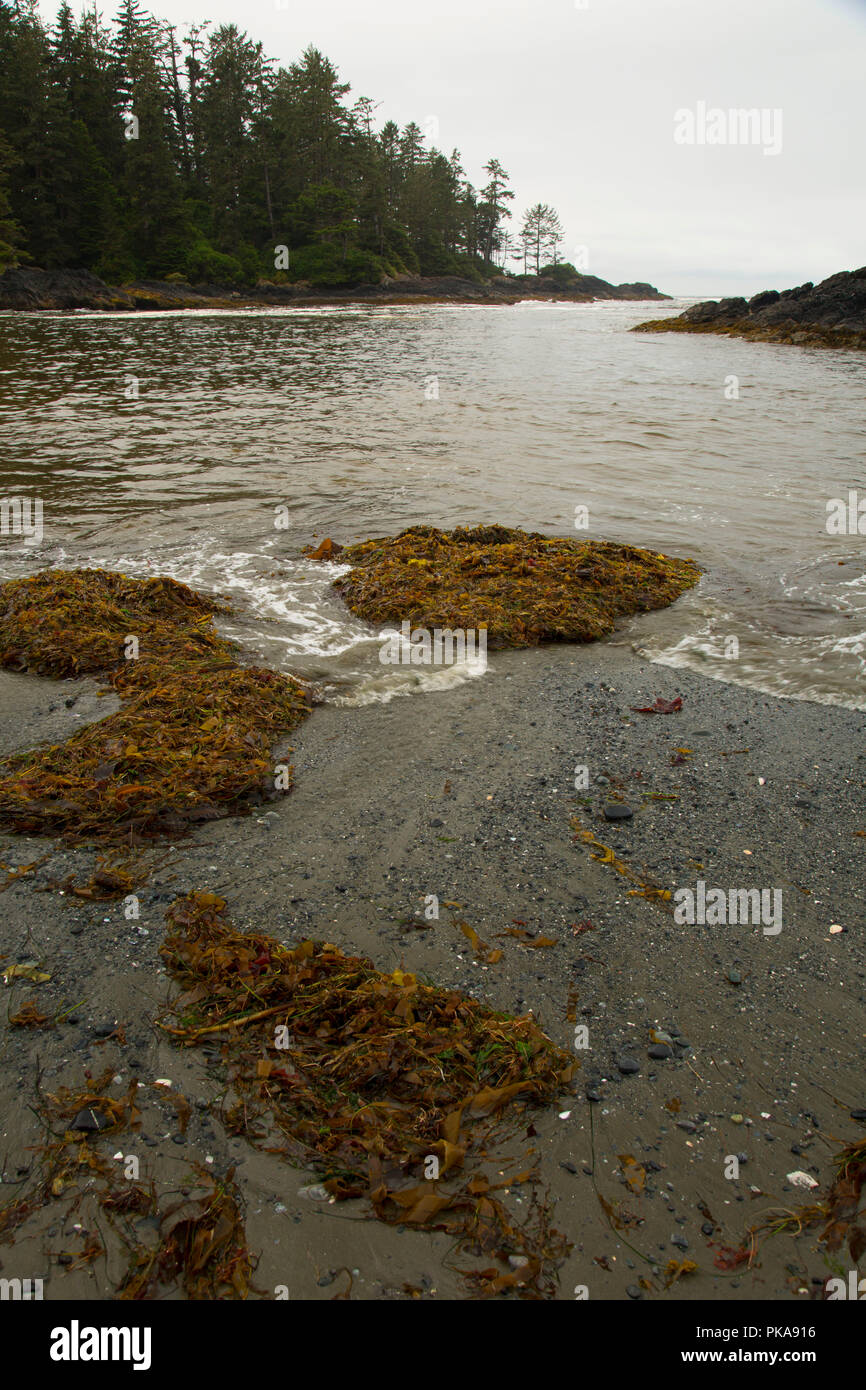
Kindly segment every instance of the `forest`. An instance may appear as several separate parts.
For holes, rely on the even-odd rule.
[[[0,272],[11,266],[86,269],[115,285],[147,278],[240,286],[266,282],[341,286],[408,274],[486,279],[492,275],[540,273],[548,265],[558,269],[562,229],[555,210],[542,202],[527,209],[518,228],[512,217],[509,175],[492,155],[484,167],[485,185],[477,190],[467,179],[458,149],[444,155],[415,121],[403,127],[376,118],[380,103],[352,91],[328,59],[312,45],[286,69],[233,24],[173,26],[126,0],[110,23],[95,8],[78,16],[64,3],[53,24],[45,24],[33,0],[0,0]]]

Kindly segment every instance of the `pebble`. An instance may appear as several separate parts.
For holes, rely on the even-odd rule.
[[[603,811],[605,819],[610,822],[621,822],[629,820],[633,818],[634,813],[632,809],[623,803],[614,803],[605,804]]]
[[[793,1186],[806,1189],[813,1189],[819,1185],[817,1181],[808,1174],[801,1170],[797,1170],[786,1174],[787,1179]]]
[[[94,1132],[103,1130],[110,1127],[111,1121],[106,1115],[91,1108],[85,1108],[78,1112],[73,1120],[71,1128],[78,1131],[87,1132]]]
[[[657,1060],[665,1060],[670,1058],[674,1055],[672,1047],[665,1044],[653,1044],[648,1049],[648,1056]]]
[[[636,1059],[624,1054],[615,1059],[615,1064],[620,1072],[625,1075],[637,1074],[640,1070],[640,1064]]]
[[[641,1299],[641,1290],[638,1285],[631,1284],[626,1288],[626,1292],[629,1298],[636,1300]]]

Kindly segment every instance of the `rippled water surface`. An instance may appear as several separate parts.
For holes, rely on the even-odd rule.
[[[707,570],[700,586],[670,609],[626,624],[620,637],[654,659],[790,696],[866,708],[866,536],[827,534],[827,502],[855,491],[866,502],[866,363],[862,354],[788,347],[707,336],[631,334],[628,327],[648,317],[680,311],[682,303],[359,308],[148,314],[0,314],[0,497],[42,499],[44,535],[38,546],[0,535],[0,577],[54,565],[95,563],[136,573],[164,573],[234,597],[244,632],[269,662],[323,681],[334,698],[363,701],[465,678],[470,672],[382,667],[377,634],[347,613],[328,588],[335,570],[304,561],[301,546],[326,534],[345,542],[424,523],[446,526],[491,522],[574,536],[575,507],[588,506],[591,536],[640,544],[694,558]]]

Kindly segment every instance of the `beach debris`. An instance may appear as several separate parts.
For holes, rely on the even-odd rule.
[[[629,867],[625,862],[618,858],[613,848],[598,840],[593,832],[584,828],[576,816],[570,822],[576,833],[575,839],[593,847],[594,851],[591,856],[594,860],[611,867],[622,876],[637,884],[637,888],[628,890],[628,896],[642,897],[661,906],[668,912],[673,911],[669,905],[672,895],[671,890],[648,879],[644,880]]]
[[[10,965],[3,969],[4,984],[8,985],[12,979],[25,979],[33,983],[44,983],[50,981],[51,974],[43,970],[38,962],[30,961]]]
[[[534,935],[522,926],[507,927],[503,932],[497,934],[501,937],[506,936],[518,940],[521,944],[533,949],[541,949],[555,946],[559,943],[555,939],[542,934]]]
[[[55,1026],[55,1018],[41,1013],[35,1002],[31,1000],[23,1003],[17,1012],[9,1017],[9,1026],[28,1028],[43,1028]]]
[[[0,1243],[10,1243],[29,1218],[57,1205],[56,1225],[69,1236],[77,1236],[81,1246],[59,1253],[58,1265],[71,1272],[107,1255],[105,1240],[112,1233],[127,1264],[113,1295],[120,1300],[153,1299],[177,1291],[190,1300],[241,1299],[248,1296],[254,1262],[247,1248],[241,1202],[232,1167],[222,1176],[194,1163],[179,1200],[176,1179],[163,1195],[153,1179],[146,1181],[118,1167],[124,1160],[123,1150],[103,1151],[102,1142],[123,1130],[138,1130],[142,1126],[134,1079],[124,1095],[110,1096],[114,1068],[109,1067],[101,1076],[89,1079],[80,1089],[63,1088],[55,1094],[41,1096],[39,1111],[50,1138],[38,1151],[39,1160],[26,1187],[0,1209]],[[93,1227],[99,1228],[103,1242],[93,1234]],[[106,1274],[115,1262],[106,1260]]]
[[[424,984],[409,971],[378,972],[365,958],[347,956],[334,945],[305,940],[290,948],[261,932],[242,933],[231,927],[224,900],[210,892],[178,898],[167,913],[169,931],[160,953],[182,991],[159,1024],[182,1047],[218,1040],[229,1087],[221,1114],[230,1130],[316,1174],[331,1200],[364,1199],[374,1216],[388,1223],[446,1230],[464,1253],[482,1252],[505,1267],[510,1254],[528,1257],[518,1280],[484,1270],[467,1273],[467,1280],[479,1297],[512,1290],[524,1298],[549,1297],[569,1243],[549,1223],[549,1204],[533,1164],[513,1175],[485,1171],[485,1163],[495,1163],[495,1141],[514,1134],[527,1106],[553,1103],[567,1087],[579,1064],[545,1037],[531,1017],[511,1018],[453,990]],[[521,1222],[511,1214],[505,1197],[528,1183],[534,1192]]]
[[[698,1267],[695,1261],[685,1260],[679,1261],[675,1259],[671,1259],[668,1263],[665,1270],[665,1288],[671,1288],[677,1281],[681,1277],[695,1272]]]
[[[284,763],[282,780],[276,776],[270,745],[310,713],[310,692],[292,678],[263,668],[241,666],[232,645],[215,632],[212,616],[226,607],[168,578],[139,580],[104,570],[47,571],[0,587],[0,665],[58,677],[101,671],[123,703],[118,711],[77,731],[66,743],[11,756],[0,774],[0,825],[20,833],[64,834],[69,841],[123,840],[126,846],[165,834],[180,835],[195,823],[243,813],[291,788],[291,765]],[[71,889],[76,895],[96,898],[130,891],[132,871],[116,863],[99,866],[90,883]],[[138,656],[127,660],[125,643],[134,634]]]
[[[683,704],[683,698],[678,696],[671,700],[666,700],[658,696],[652,706],[630,707],[631,711],[646,714],[670,714],[681,711]],[[679,750],[677,751],[686,754],[690,750]]]
[[[305,548],[303,553],[310,559],[316,561],[329,561],[342,552],[344,547],[329,537],[323,540],[316,549]]]
[[[759,1223],[750,1229],[749,1234],[754,1242],[759,1235],[773,1235],[785,1233],[797,1236],[820,1225],[819,1244],[832,1254],[846,1248],[852,1262],[857,1267],[866,1252],[866,1211],[862,1200],[866,1186],[866,1136],[844,1147],[836,1156],[835,1177],[825,1194],[809,1206],[778,1208],[767,1211]],[[798,1170],[786,1175],[792,1186],[814,1191],[818,1184],[807,1174]]]
[[[0,884],[0,892],[5,891],[12,883],[33,872],[45,862],[49,856],[45,855],[39,859],[27,864],[13,867],[0,862],[0,868],[7,870],[7,876]]]
[[[635,1158],[632,1154],[620,1154],[618,1157],[622,1170],[624,1181],[632,1192],[638,1194],[643,1192],[646,1184],[646,1170]]]
[[[454,923],[463,934],[469,940],[476,958],[487,964],[496,964],[503,956],[502,950],[489,948],[480,938],[474,928],[465,922]]]
[[[619,618],[668,606],[699,581],[697,564],[631,546],[572,538],[553,538],[496,525],[443,531],[431,526],[413,526],[396,536],[374,539],[344,548],[339,560],[353,569],[333,582],[351,611],[373,624],[408,622],[419,628],[471,632],[485,630],[488,647],[525,647],[553,641],[590,642],[611,633]]]
[[[818,1187],[819,1185],[818,1181],[808,1174],[801,1170],[796,1170],[786,1175],[787,1180],[794,1186],[802,1188],[811,1189]]]

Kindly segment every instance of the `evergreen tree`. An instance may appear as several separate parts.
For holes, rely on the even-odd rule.
[[[419,124],[375,126],[378,103],[364,96],[347,105],[350,88],[330,61],[313,45],[284,70],[234,24],[177,26],[154,18],[139,0],[121,0],[113,22],[105,24],[94,6],[79,16],[64,0],[52,25],[45,26],[35,0],[0,0],[0,268],[20,260],[48,267],[82,266],[112,281],[177,274],[198,281],[248,283],[275,272],[275,247],[291,247],[289,278],[341,285],[398,273],[461,274],[481,278],[511,253],[508,174],[494,157],[485,166],[486,183],[478,193],[467,180],[457,149],[450,156],[427,146]],[[540,203],[524,217],[525,262],[557,257],[563,231],[553,210]]]

